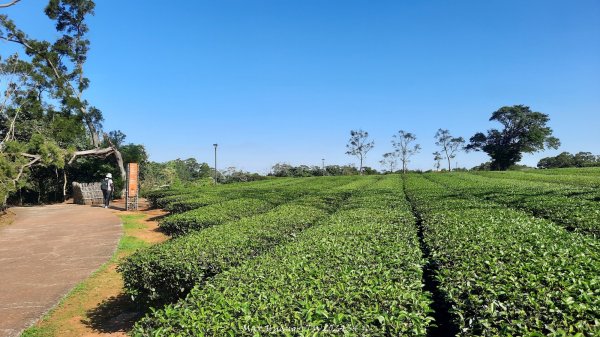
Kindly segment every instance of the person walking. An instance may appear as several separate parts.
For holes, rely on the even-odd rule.
[[[104,202],[104,208],[108,208],[112,195],[114,188],[114,186],[111,173],[107,173],[106,177],[102,180],[101,185],[101,189],[103,194]]]

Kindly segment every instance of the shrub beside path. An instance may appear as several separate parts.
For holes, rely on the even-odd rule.
[[[22,330],[34,323],[53,307],[74,287],[111,258],[122,234],[121,220],[110,210],[97,207],[69,204],[10,208],[15,214],[14,223],[0,227],[0,337],[9,337],[18,336]]]

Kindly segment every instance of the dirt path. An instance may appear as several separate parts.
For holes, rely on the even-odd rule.
[[[14,223],[0,227],[0,337],[16,337],[22,330],[36,321],[46,312],[54,306],[77,284],[86,278],[111,258],[115,251],[122,233],[121,221],[111,210],[95,207],[67,204],[46,206],[10,208],[15,214]]]

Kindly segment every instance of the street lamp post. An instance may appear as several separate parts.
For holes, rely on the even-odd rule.
[[[216,186],[217,180],[217,148],[218,144],[214,143],[216,144],[213,144],[214,148],[214,183]]]
[[[322,174],[324,177],[325,173],[325,164],[324,166],[325,162],[325,160],[323,157],[322,162]]]

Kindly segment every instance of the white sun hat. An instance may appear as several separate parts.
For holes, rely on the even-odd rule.
[[[111,173],[107,173],[106,176],[108,178],[112,178],[112,174]]]

